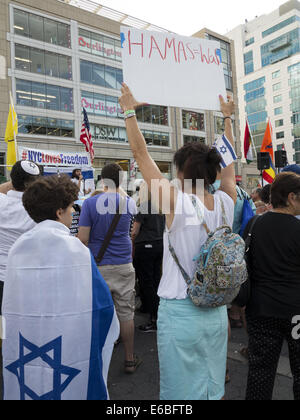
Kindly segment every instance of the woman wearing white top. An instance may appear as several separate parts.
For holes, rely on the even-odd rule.
[[[180,191],[165,179],[148,152],[145,140],[139,129],[134,111],[142,105],[135,100],[127,85],[123,84],[121,97],[119,101],[125,115],[127,132],[132,152],[142,174],[150,189],[154,199],[155,192],[159,192],[159,207],[166,215],[167,229],[164,240],[165,244],[163,271],[163,275],[159,289],[160,304],[158,324],[158,345],[161,377],[160,390],[162,400],[221,400],[225,393],[225,384],[228,332],[227,308],[205,309],[195,307],[187,295],[187,285],[169,251],[168,242],[168,235],[182,266],[192,278],[196,267],[193,258],[199,254],[201,247],[207,239],[207,234],[198,217],[186,188]],[[220,171],[221,158],[216,150],[207,146],[195,143],[186,145],[176,153],[174,160],[178,171],[177,176],[182,183],[186,180],[192,180],[192,193],[196,195],[199,208],[202,209],[208,228],[212,231],[222,225],[221,201],[224,205],[227,221],[231,226],[233,222],[234,205],[236,201],[236,188],[234,163],[221,172],[221,189],[213,196],[208,192],[209,186],[214,183]],[[232,123],[231,118],[235,106],[231,99],[227,102],[220,96],[221,109],[225,119],[225,135],[233,145]],[[197,180],[204,180],[204,193],[196,190]],[[155,179],[161,184],[155,186]]]

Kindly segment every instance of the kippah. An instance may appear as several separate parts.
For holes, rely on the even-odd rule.
[[[38,166],[34,163],[29,161],[22,161],[21,164],[22,169],[28,174],[35,176],[41,175],[40,174],[40,170]]]

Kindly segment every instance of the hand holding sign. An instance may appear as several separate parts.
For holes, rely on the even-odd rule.
[[[209,41],[205,39],[182,37],[174,34],[153,32],[125,27],[121,27],[121,38],[124,80],[132,88],[134,97],[139,101],[144,101],[157,105],[208,110],[220,110],[219,95],[226,97],[226,90],[224,74],[221,56],[220,43],[216,41]]]
[[[135,110],[139,108],[148,104],[137,102],[128,86],[124,83],[123,82],[121,90],[122,94],[122,95],[119,99],[119,103],[124,113],[125,112],[129,110]]]
[[[221,110],[225,118],[231,117],[235,112],[235,104],[233,100],[230,96],[227,96],[228,102],[225,102],[224,98],[220,95],[219,97],[221,106]]]

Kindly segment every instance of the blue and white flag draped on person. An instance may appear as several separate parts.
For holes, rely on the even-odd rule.
[[[225,135],[221,136],[216,141],[213,146],[217,149],[221,156],[222,160],[221,165],[223,169],[227,167],[237,160],[237,156],[233,147],[229,140],[227,139]]]
[[[6,326],[6,338],[3,343],[4,400],[108,400],[107,377],[114,345],[119,335],[119,326],[110,292],[98,269],[88,249],[77,238],[69,236],[69,229],[57,222],[48,220],[39,224],[32,230],[20,237],[11,250],[8,261],[3,304],[3,314]]]

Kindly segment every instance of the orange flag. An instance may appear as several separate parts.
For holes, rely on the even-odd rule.
[[[265,181],[270,184],[272,184],[275,178],[276,174],[274,164],[274,152],[272,138],[273,132],[270,120],[269,119],[262,145],[261,150],[262,153],[269,153],[270,157],[270,169],[263,172],[263,176],[264,180]]]

